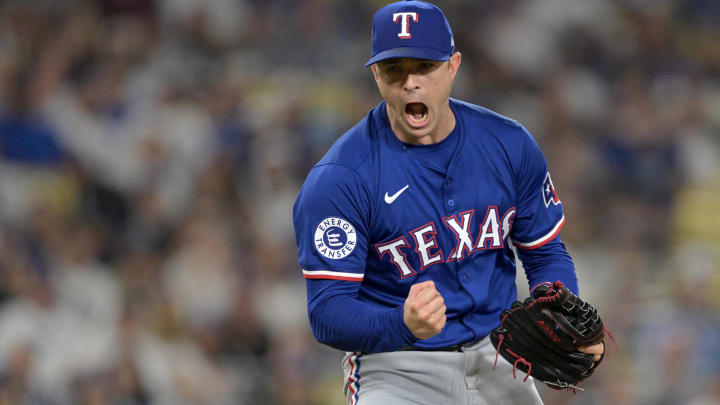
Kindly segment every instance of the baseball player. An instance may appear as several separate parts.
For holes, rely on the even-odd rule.
[[[311,327],[319,342],[344,351],[345,393],[349,405],[421,404],[542,403],[534,384],[513,378],[514,366],[501,358],[493,371],[496,353],[487,336],[499,323],[499,314],[516,300],[514,245],[522,261],[531,287],[559,280],[575,294],[579,291],[573,263],[558,234],[565,223],[561,202],[555,190],[544,157],[530,134],[517,122],[475,105],[450,98],[451,86],[461,64],[461,54],[454,51],[453,33],[443,12],[433,4],[417,1],[400,1],[379,9],[373,18],[371,59],[367,62],[384,100],[343,136],[311,170],[293,207],[300,266],[307,283],[308,310]],[[582,349],[599,359],[604,347],[600,344]]]

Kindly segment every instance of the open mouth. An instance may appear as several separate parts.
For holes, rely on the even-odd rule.
[[[420,128],[426,125],[429,119],[429,111],[427,106],[424,103],[416,102],[406,104],[405,111],[406,120],[409,125],[414,128]]]

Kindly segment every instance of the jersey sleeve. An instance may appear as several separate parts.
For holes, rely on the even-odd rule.
[[[307,178],[294,205],[293,214],[299,262],[305,279],[329,279],[349,281],[363,281],[368,244],[368,229],[370,206],[369,194],[363,180],[352,169],[336,164],[324,164],[313,168]]]
[[[579,289],[577,277],[572,259],[568,253],[564,244],[559,235],[546,244],[536,249],[530,250],[518,249],[517,252],[522,262],[531,290],[542,284],[551,284],[557,280],[562,281],[565,286],[576,295],[579,295]]]
[[[559,233],[565,222],[561,202],[554,188],[547,165],[546,161],[538,145],[529,133],[523,129],[526,136],[522,138],[522,142],[519,149],[519,158],[516,162],[515,182],[517,191],[517,210],[511,234],[514,245],[518,248],[528,250],[540,248],[554,239]]]
[[[358,283],[334,280],[306,279],[308,298],[308,313],[312,332],[318,341],[329,346],[340,350],[373,353],[397,350],[400,347],[414,344],[418,340],[407,327],[404,321],[404,305],[393,308],[382,308],[357,300]]]
[[[340,350],[374,352],[392,351],[402,346],[412,344],[417,340],[406,327],[403,316],[403,306],[392,308],[380,308],[357,299],[358,291],[364,276],[367,256],[371,200],[365,183],[355,171],[339,164],[326,164],[314,167],[308,176],[295,203],[293,213],[299,261],[307,285],[308,303],[308,312],[311,328],[318,341]]]

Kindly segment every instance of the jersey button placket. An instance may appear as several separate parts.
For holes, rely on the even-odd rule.
[[[450,194],[450,190],[453,188],[454,182],[454,181],[451,177],[447,177],[445,181],[445,191]],[[452,209],[455,205],[455,201],[453,197],[452,196],[448,196],[447,203],[448,206]]]

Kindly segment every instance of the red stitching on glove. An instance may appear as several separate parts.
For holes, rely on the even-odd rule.
[[[505,313],[501,320],[501,326],[504,325],[505,320],[506,320],[509,315],[508,313]]]
[[[556,301],[562,298],[563,296],[563,290],[564,286],[562,282],[560,281],[556,281],[553,285],[555,292],[551,294],[553,295],[541,297],[537,297],[536,301],[541,302],[551,302]]]
[[[497,369],[496,368],[497,363],[500,349],[502,343],[504,339],[504,334],[499,334],[499,338],[498,345],[496,351],[496,356],[495,361],[493,366],[493,370]]]
[[[532,364],[525,359],[521,356],[513,352],[509,349],[506,350],[517,359],[514,363],[513,366],[513,377],[516,378],[516,373],[517,363],[519,362],[524,364],[528,366],[528,370],[524,379],[523,378],[523,382],[527,381],[530,375],[532,368]]]
[[[549,326],[545,324],[542,320],[538,320],[536,323],[541,327],[552,340],[556,343],[560,343],[561,339],[553,332]]]
[[[608,335],[612,341],[615,347],[616,352],[618,349],[618,347],[615,339],[614,336],[610,330],[604,325],[603,324],[603,329],[604,333]]]

